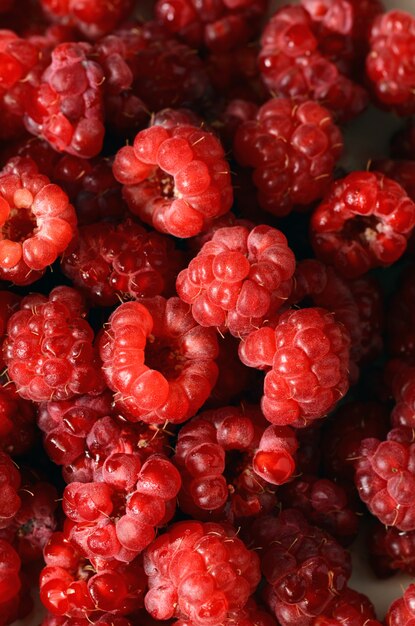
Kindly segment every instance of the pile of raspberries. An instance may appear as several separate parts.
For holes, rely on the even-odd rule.
[[[0,0],[0,626],[22,623],[40,626],[415,626],[415,584],[410,584],[381,616],[355,583],[350,548],[359,535],[359,555],[380,579],[399,572],[415,577],[415,120],[415,15],[383,6],[382,0],[297,0],[288,5],[259,0]],[[354,172],[346,165],[360,160],[350,136],[377,119],[381,137],[391,118],[397,130],[385,153],[374,153],[367,166]]]

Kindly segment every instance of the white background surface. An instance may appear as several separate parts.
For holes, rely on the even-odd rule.
[[[346,136],[346,151],[341,163],[348,169],[365,169],[367,162],[371,159],[388,155],[389,140],[394,131],[402,124],[401,120],[391,115],[370,109],[354,122],[348,125]],[[359,591],[368,595],[377,608],[379,619],[383,619],[386,611],[391,602],[401,595],[412,579],[408,576],[398,575],[385,581],[380,581],[375,578],[365,562],[364,537],[361,537],[353,548],[353,573],[350,585]],[[386,9],[397,8],[415,13],[415,0],[383,0]],[[36,616],[32,615],[25,620],[15,623],[14,626],[38,626],[41,621],[40,611]],[[273,7],[282,6],[288,2],[276,1]],[[293,0],[289,3],[295,4],[297,0]]]

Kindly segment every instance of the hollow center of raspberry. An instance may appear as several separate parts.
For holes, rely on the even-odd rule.
[[[159,168],[157,168],[154,173],[150,180],[157,188],[159,195],[165,199],[171,199],[175,197],[175,189],[174,178]]]
[[[368,216],[357,216],[345,222],[342,233],[345,239],[351,241],[359,240],[365,245],[370,245],[377,237],[381,231],[382,225],[376,217],[372,215]]]
[[[145,353],[145,364],[151,369],[157,370],[164,375],[167,380],[174,380],[179,376],[185,364],[185,360],[178,347],[173,343],[164,339],[157,338],[151,339],[151,336],[147,342]]]
[[[31,236],[36,227],[36,221],[31,211],[21,208],[12,208],[10,212],[8,219],[1,228],[1,231],[4,239],[8,239],[15,242],[21,243]]]

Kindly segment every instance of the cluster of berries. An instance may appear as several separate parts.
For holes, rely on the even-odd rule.
[[[409,118],[392,140],[390,155],[375,154],[366,170],[349,171],[353,156],[349,130],[369,105],[403,117],[415,114],[415,17],[400,10],[387,11],[380,0],[302,0],[277,8],[266,0],[107,0],[0,0],[0,589],[0,626],[26,618],[42,626],[381,626],[370,600],[353,586],[350,544],[368,527],[367,558],[378,577],[415,573],[415,125]],[[415,585],[410,585],[388,610],[385,626],[415,625]],[[42,615],[33,612],[39,595]]]

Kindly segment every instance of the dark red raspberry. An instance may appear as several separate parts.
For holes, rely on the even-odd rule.
[[[3,626],[12,622],[17,616],[17,607],[15,606],[21,586],[21,582],[19,574],[20,566],[20,559],[17,553],[9,543],[0,539],[0,561],[1,565],[0,570],[0,624]]]
[[[181,299],[191,305],[192,314],[196,321],[203,326],[219,328],[222,332],[229,330],[234,336],[239,337],[258,327],[267,319],[273,316],[289,296],[292,286],[292,278],[295,268],[295,258],[282,232],[262,224],[252,229],[242,226],[221,228],[214,233],[211,240],[205,243],[197,256],[193,258],[188,267],[179,274],[176,285],[177,292]]]
[[[383,296],[380,283],[373,276],[364,276],[348,282],[359,313],[360,339],[358,346],[352,346],[352,354],[358,362],[366,363],[373,360],[381,354],[383,347],[384,315],[383,300]]]
[[[40,581],[40,598],[46,609],[56,616],[66,616],[70,618],[83,618],[93,622],[109,612],[115,617],[119,615],[127,615],[143,606],[143,597],[146,584],[146,579],[141,562],[137,559],[130,564],[122,564],[116,561],[110,562],[100,559],[95,559],[91,562],[79,554],[75,547],[67,540],[61,532],[55,532],[45,547],[44,554],[46,566],[41,572]],[[71,626],[77,622],[71,621]]]
[[[0,13],[3,13],[8,11],[13,7],[14,1],[15,0],[0,0]]]
[[[37,280],[67,247],[76,230],[76,217],[74,209],[64,191],[57,185],[51,184],[49,179],[38,172],[36,164],[30,159],[18,158],[9,161],[0,173],[0,218],[1,230],[0,253],[0,277],[21,285],[29,284]]]
[[[385,439],[389,425],[389,411],[387,407],[377,402],[367,402],[354,401],[343,405],[331,415],[325,424],[322,446],[325,472],[332,478],[349,481],[354,479],[354,463],[359,457],[359,450],[362,440],[368,438]]]
[[[367,596],[347,587],[338,597],[329,611],[318,617],[313,621],[313,626],[342,626],[347,624],[347,626],[382,626],[380,622],[376,619],[375,609]]]
[[[355,483],[361,498],[371,513],[377,517],[384,525],[395,526],[400,530],[405,531],[415,530],[415,507],[413,497],[415,486],[415,475],[412,459],[415,449],[413,428],[399,427],[391,430],[383,441],[374,438],[364,439],[359,450],[359,456],[355,463]]]
[[[404,272],[397,289],[393,295],[387,310],[387,321],[386,325],[387,333],[387,347],[389,352],[392,356],[413,358],[415,355],[415,269],[410,267]]]
[[[100,37],[113,30],[121,20],[126,18],[130,12],[133,4],[132,0],[113,0],[109,3],[105,0],[40,0],[40,4],[49,17],[53,19],[74,24],[84,36],[93,39]]]
[[[166,422],[181,423],[192,417],[208,398],[216,382],[218,370],[214,360],[219,352],[215,330],[200,327],[194,320],[188,306],[178,298],[165,299],[159,296],[142,303],[130,302],[120,305],[109,319],[109,324],[100,342],[101,357],[104,363],[104,371],[108,386],[116,392],[116,401],[135,419],[154,424],[162,424]]]
[[[278,10],[268,22],[262,34],[259,58],[259,68],[264,81],[270,92],[277,96],[293,98],[298,101],[314,100],[323,104],[343,121],[358,115],[367,106],[368,98],[365,90],[339,72],[337,66],[324,56],[318,48],[319,43],[313,32],[311,16],[301,6],[287,6]]]
[[[218,626],[227,620],[230,614],[243,609],[260,581],[259,557],[256,553],[248,550],[232,528],[221,524],[187,521],[175,524],[165,533],[159,536],[147,549],[144,556],[144,567],[148,578],[149,590],[145,597],[145,605],[148,612],[156,619],[166,619],[176,617],[185,621],[189,620],[196,626]]]
[[[415,185],[414,181],[415,175],[415,161],[411,160],[404,160],[380,159],[371,162],[370,167],[371,170],[383,173],[389,178],[394,180],[403,187],[409,197],[415,202]]]
[[[329,610],[334,604],[338,596],[345,590],[351,571],[350,556],[334,539],[324,531],[308,523],[299,511],[292,509],[286,509],[278,517],[257,521],[257,544],[267,548],[261,552],[262,562],[262,569],[268,584],[266,591],[267,601],[281,626],[312,626],[315,618]]]
[[[283,506],[301,511],[309,522],[325,530],[344,546],[350,545],[356,537],[359,529],[359,518],[353,503],[346,490],[340,485],[331,480],[309,475],[304,475],[283,486],[278,491],[278,497]]]
[[[415,428],[415,366],[397,359],[389,362],[385,370],[385,380],[391,389],[396,404],[392,411],[391,417],[392,425],[396,427],[402,427]]]
[[[158,454],[150,455],[147,459],[138,449],[132,452],[115,452],[108,455],[100,467],[99,475],[94,482],[72,482],[65,489],[63,496],[63,510],[70,522],[65,527],[65,534],[80,551],[90,559],[101,558],[129,563],[153,541],[157,528],[166,524],[174,516],[176,505],[176,498],[180,490],[181,480],[179,472],[167,458]]]
[[[0,529],[8,528],[12,523],[15,516],[21,507],[22,501],[18,494],[21,484],[21,476],[19,471],[16,466],[8,455],[0,451]],[[0,583],[0,603],[1,601],[1,585]],[[0,570],[0,580],[1,578],[1,568]]]
[[[228,617],[222,622],[223,626],[276,626],[276,623],[273,617],[261,607],[258,606],[252,598],[250,598],[244,608],[233,613],[230,613]],[[173,626],[196,626],[200,622],[187,619],[180,619],[173,622]]]
[[[334,166],[343,149],[343,142],[340,130],[334,123],[329,111],[315,102],[308,100],[300,104],[294,100],[286,98],[273,98],[260,108],[255,119],[241,124],[237,130],[234,141],[234,153],[239,165],[254,168],[253,181],[258,190],[258,201],[262,208],[278,216],[286,215],[297,205],[307,205],[323,196],[332,183]]]
[[[415,571],[415,531],[403,532],[393,527],[387,528],[379,523],[370,527],[369,542],[369,555],[370,563],[376,575],[380,578],[384,578],[393,575],[398,570],[414,577]]]
[[[198,517],[203,517],[203,513],[209,511],[221,513],[229,502],[227,515],[230,519],[258,514],[269,507],[275,506],[276,502],[271,485],[279,485],[290,479],[295,469],[294,455],[297,447],[297,443],[293,431],[287,427],[269,427],[258,409],[247,406],[243,410],[235,407],[226,407],[201,413],[186,424],[178,435],[174,460],[180,469],[183,482],[182,491],[179,499],[181,510]]]
[[[299,446],[296,455],[296,460],[297,468],[296,475],[307,474],[316,474],[320,471],[322,455],[321,425],[318,421],[305,428],[296,431],[296,434]]]
[[[118,224],[101,222],[80,228],[78,236],[68,248],[62,260],[62,270],[72,281],[74,285],[82,290],[91,302],[104,306],[116,304],[121,299],[135,299],[160,295],[171,295],[174,291],[174,281],[180,266],[180,254],[176,251],[172,241],[160,234],[148,231],[139,224],[128,219]]]
[[[13,384],[0,385],[0,449],[13,456],[19,456],[28,452],[32,447],[37,437],[35,422],[35,410],[32,404],[19,396]]]
[[[90,626],[91,622],[88,618],[59,617],[49,613],[42,621],[41,626]],[[94,624],[97,624],[101,626],[133,626],[132,622],[128,618],[116,616],[112,613],[106,613],[101,615],[98,619],[94,619]]]
[[[289,310],[281,315],[275,328],[264,326],[256,331],[252,331],[241,344],[239,353],[242,361],[249,366],[267,370],[264,385],[264,394],[261,405],[265,417],[276,425],[290,425],[300,428],[308,426],[313,420],[324,417],[347,392],[349,384],[349,360],[350,338],[346,329],[334,319],[334,315],[323,308],[308,308],[310,309]]]
[[[411,48],[415,45],[415,19],[413,15],[399,10],[392,10],[381,15],[375,19],[370,34],[370,51],[366,60],[366,71],[377,99],[379,103],[404,115],[415,113],[415,66]]]
[[[415,206],[400,185],[380,173],[364,172],[354,172],[335,183],[323,202],[314,212],[311,219],[311,239],[316,255],[325,262],[334,266],[340,273],[348,278],[359,277],[373,267],[388,266],[400,258],[406,249],[407,241],[415,224]]]
[[[38,402],[68,398],[85,393],[99,394],[104,387],[98,359],[93,346],[93,330],[84,318],[84,303],[81,295],[73,289],[63,286],[54,288],[48,297],[38,294],[29,295],[23,298],[20,309],[10,317],[7,329],[8,334],[3,345],[3,352],[10,379],[14,382],[20,397]]]
[[[104,75],[101,66],[88,58],[93,48],[86,43],[63,43],[53,48],[51,61],[42,74],[39,83],[28,90],[25,100],[25,124],[29,132],[48,141],[54,149],[84,158],[91,158],[101,151],[105,130],[103,124],[103,91]]]
[[[217,129],[225,145],[232,147],[237,130],[242,124],[255,119],[258,112],[258,105],[248,100],[238,99],[233,99],[228,102],[225,108],[222,112],[216,124]]]
[[[252,42],[232,50],[231,55],[227,52],[213,52],[206,56],[206,67],[213,89],[222,102],[218,102],[216,98],[211,97],[210,109],[214,111],[219,103],[223,108],[223,98],[230,99],[241,99],[260,104],[267,99],[267,90],[259,76],[257,66],[258,46]],[[206,112],[211,115],[211,111]]]
[[[190,237],[199,234],[212,219],[228,212],[231,207],[233,198],[229,167],[221,144],[213,134],[188,125],[179,125],[169,130],[158,125],[139,132],[135,138],[133,147],[128,145],[117,152],[113,168],[116,179],[124,185],[123,194],[131,211],[160,231],[180,237]]]
[[[414,606],[415,598],[415,584],[410,584],[406,589],[401,597],[393,602],[389,608],[385,620],[386,626],[410,626],[414,622],[415,616]]]
[[[218,51],[228,51],[252,39],[257,33],[268,4],[267,0],[219,0],[213,4],[207,0],[197,3],[192,0],[157,0],[155,7],[155,13],[158,20],[171,32],[178,35],[191,46],[198,47],[205,47]]]

